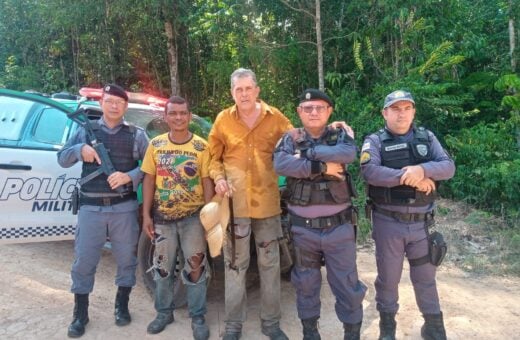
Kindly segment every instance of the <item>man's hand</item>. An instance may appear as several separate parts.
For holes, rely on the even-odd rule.
[[[233,186],[228,181],[224,179],[220,179],[216,181],[215,186],[215,191],[218,195],[223,196],[232,197],[233,193],[235,190]]]
[[[402,169],[406,172],[401,176],[400,183],[402,185],[406,185],[410,186],[415,187],[419,184],[418,183],[424,179],[424,169],[419,165],[415,165],[413,166],[407,166]]]
[[[100,165],[101,164],[101,160],[95,149],[91,146],[87,144],[84,144],[81,149],[81,155],[83,162],[92,163],[95,161]]]
[[[416,186],[416,188],[418,191],[425,192],[427,196],[428,195],[436,190],[436,186],[434,181],[429,178],[424,178],[423,180],[419,182]]]
[[[303,135],[301,129],[295,128],[294,128],[286,132],[288,133],[292,140],[296,142],[299,139],[303,137]]]
[[[120,186],[128,183],[132,181],[131,177],[127,174],[122,172],[117,171],[115,172],[109,176],[107,180],[110,186],[113,190]]]
[[[353,139],[354,139],[354,132],[352,128],[343,121],[336,121],[329,124],[330,127],[335,128],[340,128],[344,129],[349,136]]]
[[[344,168],[343,164],[331,162],[326,162],[326,170],[324,174],[322,175],[326,175],[335,177],[339,179],[339,180],[343,180],[345,179],[344,172]]]
[[[155,230],[152,218],[148,215],[149,216],[144,216],[143,214],[143,226],[142,224],[143,229],[148,237],[149,237],[153,240],[155,236]]]

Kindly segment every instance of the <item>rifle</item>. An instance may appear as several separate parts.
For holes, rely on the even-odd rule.
[[[67,114],[68,118],[69,118],[84,128],[88,139],[97,153],[101,161],[99,168],[95,171],[79,180],[79,184],[82,185],[87,182],[102,174],[109,176],[116,171],[110,158],[108,152],[103,143],[98,142],[90,121],[85,113],[84,109],[82,108]],[[114,189],[122,198],[126,192],[125,186],[120,186]]]
[[[229,197],[230,220],[228,226],[230,230],[231,236],[231,243],[232,247],[231,256],[230,268],[234,270],[238,270],[238,268],[235,263],[236,259],[236,224],[234,218],[233,198]]]

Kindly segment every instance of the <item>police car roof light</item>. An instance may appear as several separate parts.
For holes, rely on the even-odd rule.
[[[129,102],[134,103],[138,103],[156,106],[164,107],[168,100],[165,98],[160,97],[147,94],[145,93],[131,92],[127,92],[129,98]],[[99,100],[102,96],[103,92],[101,88],[92,88],[84,87],[79,90],[80,95],[89,99],[94,100]]]

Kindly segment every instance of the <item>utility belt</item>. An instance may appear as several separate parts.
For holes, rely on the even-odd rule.
[[[427,195],[423,192],[419,191],[412,187],[406,185],[402,185],[390,188],[384,187],[380,187],[369,185],[367,194],[375,203],[380,204],[402,205],[418,207],[419,206],[424,206],[434,202],[437,197],[436,191]],[[440,183],[436,181],[436,185],[438,189]]]
[[[372,210],[386,216],[391,217],[401,222],[413,223],[414,222],[426,222],[427,227],[434,224],[434,212],[433,210],[429,212],[425,213],[409,213],[397,212],[388,210],[372,205]]]
[[[294,225],[314,229],[324,229],[333,228],[340,225],[348,223],[355,225],[357,225],[357,211],[353,206],[336,214],[330,216],[311,218],[302,217],[291,213],[289,215],[291,225]]]
[[[125,194],[121,195],[117,193],[100,193],[86,192],[80,191],[80,196],[79,200],[80,206],[84,205],[105,206],[110,206],[124,202],[137,199],[137,195],[136,192],[129,192]]]

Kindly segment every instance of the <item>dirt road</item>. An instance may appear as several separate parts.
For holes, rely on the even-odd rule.
[[[71,320],[73,297],[69,292],[70,280],[69,272],[73,251],[73,242],[49,243],[0,246],[0,339],[65,339],[67,326]],[[449,339],[518,339],[520,332],[520,279],[477,276],[466,273],[448,264],[439,270],[438,283]],[[154,336],[146,334],[146,326],[154,317],[153,302],[140,282],[132,294],[130,305],[133,321],[130,325],[122,328],[115,326],[113,321],[114,279],[114,265],[110,252],[105,250],[96,278],[95,290],[91,297],[90,320],[84,339],[191,339],[190,319],[185,308],[176,311],[176,321],[162,333]],[[378,316],[375,308],[373,282],[376,276],[373,250],[369,247],[359,249],[358,264],[361,278],[370,288],[364,303],[365,315],[362,331],[362,339],[378,339]],[[400,291],[400,311],[397,317],[398,326],[397,339],[420,339],[421,316],[416,307],[407,267],[403,273]],[[223,332],[223,311],[221,273],[216,273],[216,279],[212,283],[207,316],[211,332],[211,339],[219,339]],[[334,302],[325,279],[322,291],[322,315],[320,321],[320,330],[323,339],[342,339],[342,328],[334,313]],[[282,282],[282,302],[283,310],[282,327],[291,339],[301,339],[301,326],[296,314],[294,291],[289,282]],[[259,331],[258,312],[259,298],[257,289],[252,289],[249,294],[248,320],[244,327],[243,339],[266,339]]]

